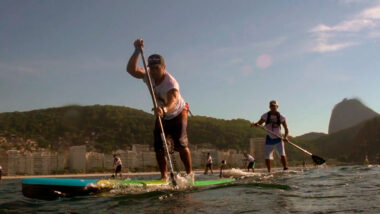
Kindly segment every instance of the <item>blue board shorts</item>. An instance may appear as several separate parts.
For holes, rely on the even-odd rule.
[[[284,143],[281,138],[276,138],[274,139],[270,138],[267,134],[266,138],[265,151],[265,158],[271,160],[273,160],[273,154],[274,150],[278,150],[277,151],[281,156],[285,156],[286,155],[285,152]]]

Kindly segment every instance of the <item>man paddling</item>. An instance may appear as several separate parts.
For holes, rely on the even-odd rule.
[[[278,105],[277,101],[273,100],[269,102],[270,111],[262,115],[259,121],[251,124],[251,128],[258,125],[262,125],[265,121],[265,127],[275,133],[276,135],[270,134],[272,133],[267,133],[266,139],[265,152],[266,160],[266,165],[269,173],[271,170],[271,160],[273,160],[273,153],[275,148],[281,156],[281,160],[284,170],[288,170],[284,144],[283,140],[288,142],[288,136],[289,132],[286,121],[285,117],[278,112]],[[281,124],[285,130],[285,135],[283,139],[277,136],[281,136]]]
[[[179,85],[175,78],[166,71],[166,67],[163,56],[156,54],[154,54],[148,57],[148,65],[152,79],[152,82],[155,96],[158,102],[158,107],[154,111],[157,116],[162,118],[165,135],[170,135],[174,144],[174,150],[180,152],[180,157],[184,165],[188,175],[192,175],[192,164],[190,152],[188,147],[187,128],[187,117],[188,109],[185,102],[180,93]],[[157,119],[156,122],[154,132],[154,146],[156,154],[156,159],[158,163],[161,174],[161,179],[168,179],[167,161],[165,157],[165,152],[163,146],[163,142],[161,138],[161,132]],[[144,44],[143,39],[137,39],[134,43],[135,50],[128,62],[127,67],[127,72],[137,79],[143,79],[147,83],[145,69],[138,67],[138,59]]]
[[[223,176],[223,170],[226,166],[227,163],[226,160],[222,160],[221,162],[220,171],[219,177],[222,178]]]
[[[2,166],[0,164],[0,185],[2,182]]]
[[[254,172],[255,162],[255,158],[249,154],[245,153],[244,152],[245,160],[247,163],[248,161],[247,167],[247,171],[248,173],[251,168],[253,173]]]
[[[117,174],[119,173],[121,179],[122,175],[121,169],[122,167],[122,162],[120,157],[119,157],[115,154],[114,156],[113,154],[114,160],[113,164],[114,168],[116,166],[114,174],[114,176],[112,177],[117,178]]]
[[[206,162],[206,167],[204,173],[205,175],[208,174],[208,170],[212,171],[211,172],[211,174],[213,174],[213,170],[212,167],[213,161],[212,157],[210,153],[207,153]]]

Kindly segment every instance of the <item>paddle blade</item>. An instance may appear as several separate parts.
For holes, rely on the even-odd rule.
[[[318,165],[321,165],[326,162],[324,159],[318,156],[314,155],[311,156],[314,163]]]

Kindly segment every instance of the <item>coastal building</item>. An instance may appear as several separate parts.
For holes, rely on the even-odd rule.
[[[99,169],[104,168],[104,155],[103,153],[93,152],[87,152],[86,155],[86,169],[87,171],[93,169]]]
[[[7,152],[4,151],[0,151],[0,166],[2,166],[2,171],[3,175],[6,175],[8,171],[8,156]]]
[[[265,138],[250,138],[250,148],[249,153],[255,157],[256,161],[256,166],[261,167],[265,166],[264,159],[265,161]]]
[[[70,147],[69,152],[69,169],[77,172],[85,172],[86,170],[86,146],[82,145],[83,146],[74,146]]]
[[[132,147],[132,151],[137,152],[143,152],[150,151],[150,145],[146,144],[133,144]]]
[[[0,152],[0,164],[3,168],[3,173],[9,175],[40,175],[62,173],[66,170],[71,173],[80,172],[93,172],[107,170],[110,172],[113,170],[113,154],[119,155],[123,163],[122,169],[124,173],[130,171],[147,171],[158,170],[156,161],[155,152],[150,150],[149,145],[136,145],[132,146],[132,150],[119,150],[109,153],[87,152],[87,147],[83,145],[79,146],[73,146],[65,151],[54,152],[47,150],[28,151],[10,150],[6,152]],[[236,150],[231,149],[226,151],[222,151],[210,148],[198,148],[191,151],[193,166],[196,169],[203,169],[206,162],[206,156],[209,151],[213,159],[214,167],[219,167],[221,160],[227,160],[228,167],[240,168],[244,166],[244,156]],[[173,157],[176,169],[181,171],[185,170],[178,152],[174,152]]]

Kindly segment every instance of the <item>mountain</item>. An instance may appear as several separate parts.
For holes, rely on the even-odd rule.
[[[95,105],[93,106],[69,106],[21,112],[0,113],[0,149],[21,148],[31,144],[30,140],[35,141],[38,147],[47,148],[56,150],[74,145],[79,145],[86,144],[90,150],[107,152],[118,149],[123,149],[127,148],[133,144],[148,144],[153,145],[154,115],[142,111],[131,108],[118,106],[108,106]],[[229,120],[225,120],[201,116],[189,117],[188,128],[188,135],[190,144],[201,146],[210,144],[215,147],[221,149],[230,149],[247,150],[250,137],[260,137],[264,136],[264,132],[259,129],[251,129],[249,121],[241,119]]]
[[[335,105],[332,111],[329,124],[328,133],[331,134],[347,128],[351,127],[369,119],[370,119],[380,115],[371,109],[366,106],[357,99],[344,99],[343,101]]]
[[[296,141],[313,153],[329,159],[333,159],[345,162],[363,163],[366,154],[370,160],[375,160],[378,155],[380,155],[380,116],[378,116],[360,123],[352,127],[338,131],[328,135],[320,137],[316,139],[308,141]]]
[[[311,133],[307,133],[296,137],[296,139],[301,140],[305,140],[303,141],[309,140],[313,140],[319,138],[323,136],[325,136],[328,134],[317,132],[309,132]]]

